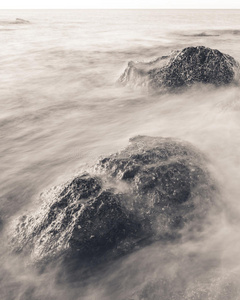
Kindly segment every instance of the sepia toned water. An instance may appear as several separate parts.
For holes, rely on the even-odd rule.
[[[240,300],[240,101],[240,88],[235,86],[219,88],[196,86],[181,94],[150,95],[143,91],[117,86],[116,82],[130,60],[147,61],[185,47],[201,45],[219,50],[232,56],[240,62],[240,11],[168,10],[51,10],[5,11],[1,10],[0,15],[0,197],[1,236],[0,263],[0,298],[4,300],[66,300],[76,299],[99,300],[156,300]],[[91,164],[100,156],[116,152],[127,145],[129,138],[139,134],[153,136],[176,137],[190,142],[208,157],[208,168],[217,182],[220,190],[219,203],[222,212],[213,216],[211,225],[207,227],[198,243],[187,239],[179,245],[162,247],[157,243],[130,255],[107,267],[104,273],[88,282],[69,285],[67,281],[58,285],[55,275],[55,269],[41,275],[26,261],[20,260],[11,254],[6,237],[8,226],[10,222],[33,205],[42,191],[66,180],[84,164]],[[15,23],[16,17],[31,21],[26,24]]]

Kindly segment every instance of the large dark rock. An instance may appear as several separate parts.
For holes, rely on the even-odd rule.
[[[211,84],[218,86],[239,82],[240,74],[239,65],[234,58],[215,49],[206,48],[202,46],[196,47],[189,47],[179,51],[175,51],[171,54],[167,56],[163,56],[155,60],[148,63],[135,62],[129,62],[127,67],[119,80],[119,82],[125,85],[136,86],[145,86],[151,90],[173,90],[189,86],[195,83]]]
[[[102,159],[87,172],[76,176],[67,183],[51,190],[41,196],[42,207],[27,215],[21,217],[13,227],[12,236],[12,242],[15,252],[30,252],[34,261],[48,261],[54,258],[63,257],[67,260],[74,258],[81,262],[96,262],[107,261],[139,248],[159,239],[166,242],[178,239],[185,234],[190,233],[194,236],[195,230],[200,230],[203,222],[212,205],[212,197],[214,189],[213,183],[205,166],[205,159],[190,144],[168,138],[156,138],[144,136],[139,136],[132,139],[130,144],[125,150]]]

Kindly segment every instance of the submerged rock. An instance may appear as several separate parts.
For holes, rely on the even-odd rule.
[[[240,71],[239,64],[234,58],[215,49],[207,48],[203,46],[196,47],[187,47],[180,51],[175,51],[171,54],[167,56],[163,56],[153,61],[147,63],[137,62],[129,62],[127,67],[119,80],[121,84],[133,86],[144,86],[152,90],[172,90],[190,86],[195,83],[212,84],[216,86],[220,86],[232,83],[239,82],[240,76]]]
[[[34,262],[51,261],[55,258],[61,257],[68,261],[72,259],[82,262],[105,262],[158,240],[166,242],[178,239],[183,235],[190,232],[194,235],[195,230],[200,230],[202,222],[212,205],[212,198],[214,190],[214,185],[205,166],[205,159],[190,144],[168,138],[156,138],[144,136],[139,136],[130,140],[130,145],[122,151],[102,159],[87,172],[77,176],[64,185],[53,189],[41,196],[42,207],[38,210],[20,218],[13,227],[12,236],[12,244],[16,252],[30,252]]]
[[[20,18],[16,18],[16,19],[15,23],[18,24],[28,24],[31,23],[27,20],[25,20]]]

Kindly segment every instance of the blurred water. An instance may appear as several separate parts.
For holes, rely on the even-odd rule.
[[[32,204],[42,190],[65,180],[84,163],[90,163],[101,155],[117,151],[126,145],[129,138],[138,134],[178,137],[191,142],[209,157],[209,168],[219,183],[224,204],[224,215],[218,218],[200,246],[187,242],[177,249],[160,251],[158,245],[129,257],[119,266],[112,266],[100,283],[90,287],[90,297],[85,289],[87,299],[240,299],[240,294],[236,287],[239,282],[239,256],[240,236],[238,232],[240,207],[239,201],[240,189],[239,154],[240,140],[240,87],[226,87],[218,89],[197,86],[180,95],[151,96],[139,91],[119,87],[114,84],[130,60],[148,61],[177,49],[189,46],[202,45],[217,49],[232,56],[240,62],[240,11],[212,11],[106,10],[20,11],[0,11],[0,110],[0,167],[0,213],[6,228],[9,220]],[[1,278],[3,299],[86,299],[79,295],[79,288],[74,292],[66,287],[53,287],[45,277],[36,277],[8,256],[8,251],[3,246],[1,261],[3,268]],[[163,276],[161,294],[154,289],[155,279]],[[15,24],[16,17],[30,20],[31,24]],[[202,260],[192,259],[187,255],[198,252]],[[216,267],[210,268],[213,255],[219,259]],[[142,296],[134,296],[138,290],[143,289]],[[143,287],[146,282],[151,282],[149,289]],[[33,292],[32,284],[37,286],[37,292]],[[184,273],[186,280],[181,279],[179,274]],[[171,284],[164,282],[171,276]],[[198,268],[197,273],[193,273],[192,268]],[[194,283],[197,277],[200,283]],[[175,291],[179,298],[171,292]]]

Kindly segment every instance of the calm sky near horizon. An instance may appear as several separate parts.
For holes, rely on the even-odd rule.
[[[26,0],[10,0],[6,1],[0,1],[0,9],[240,9],[240,0],[114,0],[116,1],[110,0],[42,0],[38,1]]]

